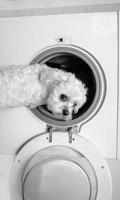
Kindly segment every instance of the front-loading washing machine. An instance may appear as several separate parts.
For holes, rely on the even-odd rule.
[[[80,200],[110,200],[113,196],[113,187],[109,166],[106,161],[106,158],[116,158],[117,151],[116,147],[117,141],[117,108],[118,104],[117,87],[118,82],[117,49],[117,13],[91,13],[87,14],[75,14],[12,18],[4,18],[0,20],[0,29],[1,27],[0,37],[2,38],[0,47],[1,57],[1,65],[45,63],[50,66],[74,73],[78,79],[82,80],[86,85],[88,89],[87,101],[77,114],[73,116],[73,120],[67,121],[61,120],[57,118],[43,105],[31,110],[27,108],[0,109],[0,118],[1,122],[0,127],[1,134],[0,153],[5,154],[10,158],[9,162],[4,162],[9,165],[6,180],[3,176],[3,181],[7,185],[0,191],[5,200],[5,195],[7,200],[39,200],[52,200],[56,199],[61,200]]]
[[[104,101],[106,92],[106,82],[104,73],[100,65],[92,55],[77,46],[64,44],[57,45],[51,46],[41,52],[32,60],[30,64],[41,63],[45,63],[53,67],[58,67],[62,69],[76,74],[79,79],[83,78],[86,83],[88,90],[87,100],[85,104],[76,115],[73,115],[73,119],[69,121],[65,121],[55,117],[52,113],[49,112],[45,106],[40,106],[32,110],[35,115],[46,123],[49,131],[43,133],[31,140],[19,151],[10,176],[11,195],[13,200],[18,199],[20,200],[25,199],[43,199],[47,200],[60,199],[64,200],[69,199],[74,199],[78,200],[81,199],[85,200],[90,199],[104,199],[109,200],[111,197],[111,180],[109,171],[107,165],[102,157],[93,146],[86,140],[78,135],[80,131],[81,126],[97,114]]]

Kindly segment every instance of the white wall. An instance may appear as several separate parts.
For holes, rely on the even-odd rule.
[[[83,6],[84,4],[84,6],[91,5],[89,6],[94,5],[98,5],[113,4],[120,3],[120,1],[118,0],[73,0],[75,1],[71,0],[20,0],[22,1],[13,0],[15,1],[11,0],[12,1],[8,0],[0,0],[0,10],[18,9],[39,8],[59,7],[64,6],[64,7],[67,6],[78,6],[76,5],[81,6],[79,5]]]
[[[36,16],[40,15],[59,14],[77,13],[92,12],[97,12],[112,11],[116,11],[120,10],[120,1],[118,0],[59,0],[18,0],[0,0],[0,17],[6,17],[25,16]]]

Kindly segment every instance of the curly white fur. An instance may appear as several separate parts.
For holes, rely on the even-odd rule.
[[[29,106],[32,108],[36,107],[40,105],[46,104],[48,108],[52,113],[60,118],[64,118],[66,120],[72,119],[72,115],[74,102],[77,104],[74,109],[74,113],[77,113],[80,107],[86,102],[86,98],[87,90],[85,86],[82,82],[75,78],[75,77],[72,73],[61,71],[63,70],[55,69],[51,68],[46,65],[34,64],[36,65],[18,66],[13,66],[2,69],[0,69],[0,107],[8,107],[25,106]],[[61,93],[67,95],[67,100],[63,102],[60,98]],[[69,112],[68,116],[64,116],[62,111],[68,108]]]

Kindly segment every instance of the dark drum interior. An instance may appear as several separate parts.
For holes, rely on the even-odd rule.
[[[54,57],[47,59],[48,60],[44,62],[49,66],[53,68],[56,68],[61,69],[65,71],[74,73],[76,77],[77,78],[81,80],[85,84],[88,89],[87,100],[85,104],[81,107],[78,113],[73,116],[73,120],[74,119],[81,116],[82,115],[89,109],[94,100],[94,99],[96,92],[96,82],[94,74],[92,70],[88,64],[81,58],[75,55],[68,53],[59,53],[55,54],[54,53]],[[42,106],[46,111],[51,112],[47,110],[46,106]],[[40,109],[39,107],[38,109]]]

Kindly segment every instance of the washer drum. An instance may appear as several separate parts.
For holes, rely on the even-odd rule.
[[[74,73],[77,78],[83,81],[88,89],[87,101],[86,102],[79,110],[77,114],[74,115],[72,120],[68,121],[68,122],[57,118],[44,106],[40,106],[34,109],[32,109],[32,111],[38,118],[42,120],[49,125],[51,125],[57,127],[69,127],[80,123],[84,123],[90,119],[98,112],[102,105],[105,97],[106,91],[106,85],[105,76],[101,66],[100,65],[96,58],[91,55],[90,53],[83,49],[73,45],[66,45],[60,44],[58,45],[50,46],[40,52],[31,60],[30,64],[34,64],[38,63],[42,64],[46,64],[51,67],[56,68],[57,68],[70,72]]]

